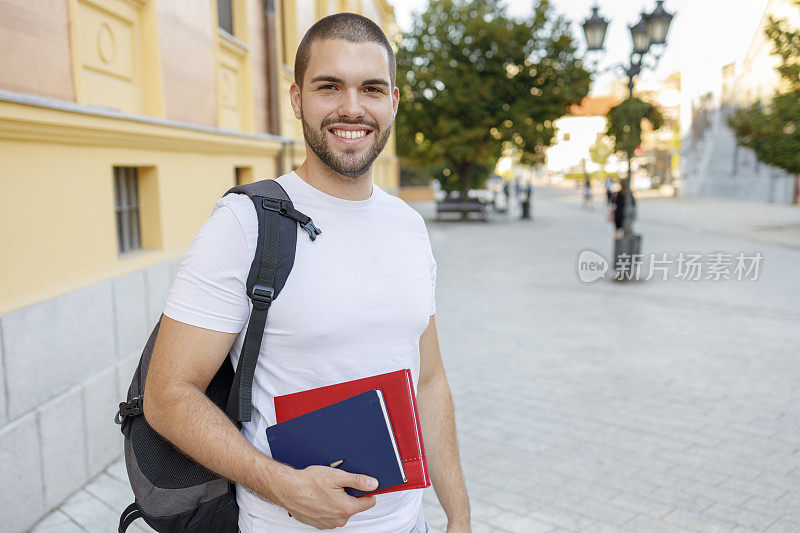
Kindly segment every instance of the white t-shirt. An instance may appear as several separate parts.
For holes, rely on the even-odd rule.
[[[436,268],[423,218],[402,201],[375,186],[369,199],[357,202],[336,198],[317,190],[292,172],[278,178],[297,209],[311,217],[322,233],[313,243],[299,226],[294,266],[285,285],[270,309],[252,389],[253,419],[243,425],[242,434],[261,452],[270,455],[265,428],[276,423],[273,397],[401,369],[410,368],[416,385],[419,374],[419,340],[436,308],[434,299]],[[217,201],[210,217],[198,232],[179,269],[165,306],[164,314],[177,321],[220,332],[239,333],[231,349],[234,367],[241,352],[251,306],[245,287],[257,240],[257,220],[252,201],[245,196],[232,194]],[[373,533],[411,531],[421,510],[421,489],[378,495],[376,506],[351,518],[344,531]],[[241,510],[270,531],[288,532],[311,528],[288,516],[288,512],[240,486],[236,496]]]

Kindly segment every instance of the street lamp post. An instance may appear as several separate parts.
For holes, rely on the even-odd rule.
[[[663,6],[664,0],[657,0],[656,6],[651,13],[641,12],[639,21],[629,28],[632,40],[632,49],[628,65],[614,65],[613,69],[621,67],[628,79],[629,96],[632,96],[633,86],[633,79],[641,72],[642,68],[650,66],[644,63],[645,56],[650,52],[654,52],[655,47],[659,48],[656,58],[656,62],[666,43],[666,39],[670,25],[674,15],[666,11]],[[595,4],[589,17],[584,21],[583,26],[588,51],[603,51],[605,37],[609,21],[599,14],[599,7]]]
[[[634,77],[639,75],[644,67],[652,68],[656,65],[648,65],[644,59],[649,52],[654,54],[656,64],[664,48],[669,28],[674,15],[666,11],[663,6],[664,0],[657,0],[656,6],[651,13],[642,12],[637,23],[629,27],[632,41],[632,47],[628,65],[616,65],[612,68],[621,68],[627,78],[628,97],[633,97]],[[632,220],[633,204],[631,172],[631,159],[629,154],[627,176],[623,181],[626,192],[623,225],[623,243],[617,243],[615,253],[617,257],[620,249],[629,254],[639,253],[640,241],[632,234]],[[602,51],[606,32],[609,21],[599,14],[599,7],[595,4],[589,17],[584,21],[583,26],[588,51]]]
[[[592,15],[584,21],[583,28],[587,43],[588,50],[595,51],[602,50],[608,24],[608,20],[599,15],[599,7],[596,5],[592,7]]]

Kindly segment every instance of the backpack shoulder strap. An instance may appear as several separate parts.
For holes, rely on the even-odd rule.
[[[298,223],[306,231],[313,242],[321,232],[308,216],[295,210],[287,193],[275,180],[270,179],[231,188],[226,194],[236,193],[247,195],[253,202],[258,221],[258,237],[256,250],[247,281],[247,293],[253,305],[243,345],[225,412],[236,424],[250,421],[252,412],[252,382],[261,346],[269,308],[285,283],[294,261]]]
[[[118,529],[118,533],[125,533],[132,522],[141,517],[142,514],[137,502],[134,502],[127,507],[122,513],[119,524]]]
[[[277,263],[271,268],[277,271],[277,264],[282,262],[284,272],[287,277],[293,265],[296,243],[296,232],[294,223],[287,220],[282,222],[278,212],[266,210],[265,205],[278,204],[282,202],[291,204],[290,198],[281,185],[274,180],[269,179],[237,186],[227,191],[224,196],[231,194],[244,194],[250,198],[256,212],[258,223],[258,235],[256,251],[247,279],[246,288],[248,296],[252,299],[255,286],[259,285],[258,280],[260,272],[263,279],[261,285],[272,287],[274,291],[273,298],[279,293],[285,280],[268,279],[273,276],[268,268],[262,272],[262,265],[268,262],[267,268],[277,257]],[[280,249],[278,245],[279,240],[284,252],[285,257],[283,263],[278,256]],[[287,231],[281,235],[282,225]]]
[[[245,194],[249,197],[257,196],[266,197],[289,201],[291,200],[288,195],[281,185],[275,179],[266,179],[255,182],[236,186],[228,190],[223,196],[233,193]]]

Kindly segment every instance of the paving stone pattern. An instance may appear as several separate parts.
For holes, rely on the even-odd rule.
[[[644,251],[674,254],[680,251],[762,252],[764,258],[759,281],[643,281],[625,284],[603,279],[586,285],[576,276],[579,251],[590,248],[608,256],[612,243],[604,209],[581,210],[578,191],[537,190],[535,196],[534,221],[499,220],[488,223],[429,222],[429,230],[438,265],[438,325],[443,356],[455,403],[462,459],[471,500],[474,532],[521,532],[800,531],[800,380],[798,326],[800,318],[799,243],[786,239],[785,225],[800,229],[800,216],[762,203],[764,220],[781,211],[783,233],[771,240],[768,230],[751,227],[758,216],[736,217],[740,203],[715,201],[707,211],[703,201],[674,200],[676,219],[669,222],[669,202],[641,200],[637,228],[644,234]],[[42,521],[33,531],[114,531],[120,510],[131,500],[122,463],[118,461]],[[423,497],[431,532],[444,532],[446,519],[431,489]],[[720,231],[720,213],[729,220]],[[748,203],[749,214],[760,208]],[[430,205],[419,209],[430,216]]]

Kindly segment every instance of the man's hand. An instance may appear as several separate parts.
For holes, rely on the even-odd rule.
[[[352,515],[367,510],[376,504],[375,496],[352,497],[344,491],[344,487],[350,487],[363,491],[377,490],[378,481],[366,475],[348,473],[339,469],[322,466],[311,466],[302,470],[295,470],[292,481],[276,503],[285,508],[295,519],[319,529],[331,529],[344,526]]]

